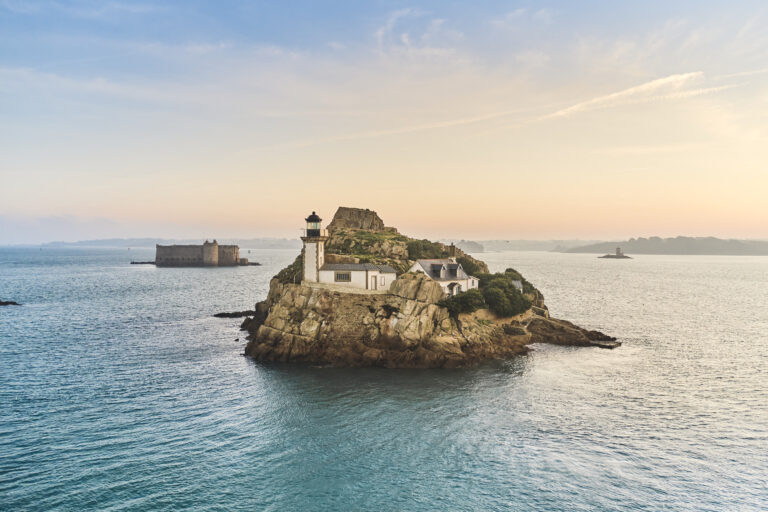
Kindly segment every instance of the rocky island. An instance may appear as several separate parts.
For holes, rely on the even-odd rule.
[[[611,254],[610,253],[599,257],[599,258],[604,259],[633,259],[629,256],[625,255],[620,247],[616,247],[615,253]]]
[[[620,345],[614,338],[599,332],[586,330],[566,321],[551,318],[541,292],[513,269],[491,275],[486,264],[450,245],[410,238],[385,225],[375,211],[341,207],[326,230],[320,228],[320,218],[314,213],[308,217],[302,252],[291,265],[280,271],[272,280],[267,298],[256,304],[252,314],[241,325],[249,333],[245,354],[257,360],[341,366],[375,366],[395,368],[430,368],[467,366],[486,360],[507,358],[528,352],[530,343],[538,343],[613,348]]]

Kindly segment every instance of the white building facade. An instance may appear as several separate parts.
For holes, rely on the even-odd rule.
[[[345,286],[353,288],[372,290],[388,290],[393,281],[396,279],[396,271],[392,268],[386,265],[364,264],[325,264],[320,268],[319,275],[319,282],[321,283]]]
[[[387,290],[396,277],[396,270],[386,265],[379,265],[367,263],[331,264],[326,264],[324,260],[324,244],[328,239],[327,230],[321,228],[322,219],[314,212],[305,219],[307,226],[304,234],[301,238],[304,246],[303,255],[303,282],[328,284],[352,288],[378,291]]]
[[[447,295],[452,296],[471,289],[477,289],[479,286],[479,279],[466,273],[460,263],[457,262],[455,258],[445,258],[443,259],[427,259],[417,260],[408,271],[411,272],[420,272],[425,274],[431,279],[439,283]]]

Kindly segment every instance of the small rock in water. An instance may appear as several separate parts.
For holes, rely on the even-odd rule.
[[[14,301],[0,301],[0,306],[9,306],[13,305],[15,306],[19,306],[22,305]]]
[[[212,316],[220,318],[236,318],[255,315],[255,311],[251,310],[245,310],[247,311],[233,312],[227,312],[217,313]]]

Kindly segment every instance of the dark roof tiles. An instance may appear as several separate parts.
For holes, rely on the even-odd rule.
[[[391,267],[387,265],[379,265],[368,263],[360,263],[356,264],[352,263],[330,264],[325,263],[320,269],[322,271],[357,271],[374,270],[383,273],[396,273],[396,271]]]

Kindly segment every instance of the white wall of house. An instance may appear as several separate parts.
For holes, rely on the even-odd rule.
[[[467,279],[448,280],[444,281],[437,281],[441,286],[445,294],[450,294],[450,290],[449,286],[454,283],[460,285],[462,292],[472,289],[477,289],[479,286],[479,280],[470,275]],[[415,263],[409,270],[409,272],[418,272],[425,273],[422,267],[417,263]]]
[[[304,280],[311,282],[318,282],[317,262],[318,252],[318,244],[315,243],[308,242],[304,244]]]
[[[454,283],[462,287],[461,288],[460,292],[468,291],[469,290],[478,288],[479,284],[478,280],[471,277],[467,279],[452,280],[448,281],[438,281],[441,286],[446,294],[450,294],[450,285]]]
[[[358,270],[344,271],[322,270],[319,273],[319,283],[325,283],[346,286],[363,289],[369,289],[388,290],[390,286],[395,279],[396,275],[392,273],[384,273],[374,270]],[[335,280],[335,274],[338,272],[348,272],[352,280],[348,282]],[[372,281],[375,277],[376,280],[374,289]]]

